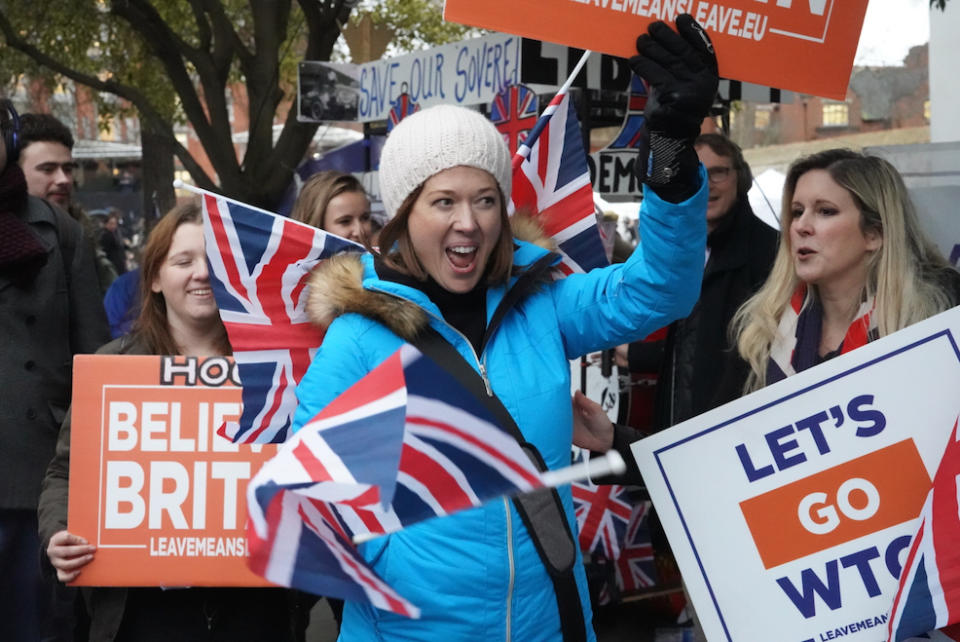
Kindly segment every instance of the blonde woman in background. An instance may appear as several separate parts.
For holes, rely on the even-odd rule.
[[[360,182],[353,175],[336,171],[323,171],[309,178],[304,184],[290,214],[291,218],[364,245],[368,242],[373,231],[373,223],[370,210],[370,203]]]
[[[752,369],[744,390],[753,391],[952,307],[960,300],[960,277],[922,232],[903,180],[895,168],[886,160],[842,149],[832,149],[799,159],[789,168],[784,188],[780,244],[771,274],[761,289],[738,310],[731,325],[740,353]]]

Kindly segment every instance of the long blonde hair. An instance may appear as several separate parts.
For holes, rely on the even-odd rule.
[[[843,149],[831,149],[799,159],[790,166],[785,181],[780,222],[781,230],[780,243],[775,262],[766,282],[756,294],[744,303],[734,316],[731,326],[741,356],[752,368],[744,390],[751,391],[764,387],[771,346],[777,334],[779,321],[799,283],[793,265],[790,244],[793,196],[799,177],[811,170],[820,169],[827,171],[835,182],[850,193],[861,214],[861,231],[878,231],[883,239],[882,245],[869,259],[867,277],[861,292],[861,300],[875,296],[874,318],[881,337],[943,311],[952,305],[950,294],[943,289],[940,278],[944,270],[950,269],[948,263],[920,229],[915,210],[901,176],[891,164],[883,159]],[[816,285],[810,285],[807,296],[818,296]]]

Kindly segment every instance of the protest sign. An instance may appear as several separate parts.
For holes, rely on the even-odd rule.
[[[277,450],[277,445],[236,445],[215,433],[222,423],[239,418],[241,404],[233,360],[226,357],[195,358],[189,357],[85,355],[75,357],[71,438],[68,530],[83,537],[97,547],[94,559],[73,584],[95,586],[261,586],[270,584],[247,569],[245,488],[248,481]]]
[[[521,2],[510,0],[446,0],[444,14],[446,20],[625,57],[634,56],[636,37],[654,20],[672,21],[679,13],[689,13],[706,29],[716,46],[721,76],[728,78],[844,100],[868,0],[778,0],[774,3],[763,0],[565,0],[528,0]]]
[[[359,87],[358,120],[364,122],[386,119],[393,104],[402,94],[408,94],[410,101],[422,108],[441,103],[465,105],[488,103],[506,86],[519,82],[521,37],[502,34],[489,34],[481,37],[392,58],[387,58],[359,65],[357,75]]]
[[[960,354],[956,342],[960,326],[960,309],[954,309],[846,354],[634,444],[633,450],[709,640],[875,641],[885,638],[885,625],[918,516],[960,411]]]

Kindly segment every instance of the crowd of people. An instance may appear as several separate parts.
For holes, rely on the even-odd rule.
[[[622,368],[660,370],[653,430],[663,429],[921,320],[960,303],[960,277],[923,235],[902,178],[888,161],[847,150],[830,150],[796,160],[787,174],[778,233],[754,216],[746,196],[753,177],[740,149],[723,135],[699,133],[716,95],[718,76],[714,48],[696,21],[681,15],[674,29],[658,21],[640,36],[631,66],[653,90],[636,165],[643,191],[639,219],[639,246],[623,261],[588,273],[552,278],[559,256],[550,239],[523,214],[507,215],[512,181],[511,156],[498,130],[478,112],[449,105],[431,107],[405,118],[393,129],[381,153],[379,183],[388,224],[376,230],[363,186],[352,175],[326,171],[305,182],[290,217],[366,246],[366,252],[339,255],[322,263],[311,276],[308,314],[326,335],[298,389],[294,431],[407,341],[476,378],[491,402],[505,407],[514,431],[547,470],[569,465],[572,444],[597,452],[628,449],[639,435],[632,427],[615,425],[588,398],[570,397],[569,359],[612,348]],[[0,416],[0,640],[303,640],[313,596],[285,589],[97,587],[75,592],[67,586],[98,554],[87,538],[67,530],[71,359],[81,353],[209,356],[232,354],[211,288],[198,204],[185,202],[167,213],[150,232],[139,269],[124,278],[124,314],[111,339],[103,304],[104,283],[126,271],[112,217],[98,240],[72,201],[71,133],[43,114],[18,115],[9,103],[3,105],[0,156],[0,330],[4,348]],[[342,640],[596,640],[570,489],[566,486],[436,519],[362,544],[359,551],[381,577],[422,609],[420,619],[401,617],[359,602],[333,603]],[[654,359],[646,336],[662,328],[668,329]],[[642,484],[635,464],[613,482]]]

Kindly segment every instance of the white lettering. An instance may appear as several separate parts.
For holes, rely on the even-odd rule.
[[[137,410],[135,405],[129,402],[122,401],[118,402],[110,402],[108,413],[108,451],[130,451],[135,447],[137,438],[137,431],[134,425],[137,419]]]
[[[224,480],[223,509],[223,529],[236,529],[237,518],[238,482],[242,479],[250,479],[250,462],[213,462],[211,469],[211,478]]]
[[[145,509],[145,503],[140,494],[144,484],[144,476],[142,468],[136,462],[124,461],[108,461],[106,472],[105,508],[104,527],[110,529],[129,529],[136,528],[143,520]],[[121,511],[121,504],[130,504],[130,511]],[[129,484],[121,484],[121,480],[129,480]]]
[[[155,461],[150,463],[150,501],[148,523],[149,529],[158,529],[162,527],[162,516],[165,511],[175,529],[188,529],[188,524],[181,507],[186,498],[189,491],[190,482],[188,472],[181,463],[169,461]],[[169,479],[173,482],[173,488],[167,492],[165,481]]]

